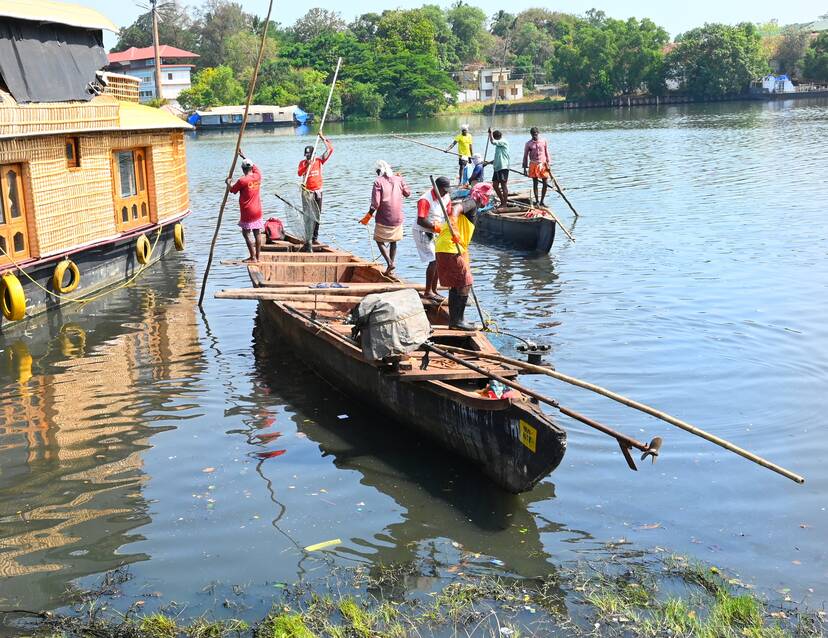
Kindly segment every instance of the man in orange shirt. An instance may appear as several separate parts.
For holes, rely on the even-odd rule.
[[[298,168],[298,176],[304,177],[303,188],[303,208],[306,214],[312,211],[314,219],[312,238],[307,240],[306,248],[311,250],[311,242],[318,243],[319,222],[322,208],[322,190],[323,184],[322,167],[332,155],[334,148],[330,141],[320,132],[319,136],[326,146],[326,150],[320,157],[316,157],[311,161],[314,150],[314,146],[306,146],[304,150],[304,159],[300,161]]]

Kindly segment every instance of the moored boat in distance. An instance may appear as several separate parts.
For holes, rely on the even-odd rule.
[[[184,132],[192,127],[167,111],[138,104],[139,78],[99,71],[107,64],[102,30],[117,31],[117,27],[100,13],[80,6],[33,0],[24,4],[0,3],[0,20],[6,27],[0,36],[0,175],[2,186],[0,197],[0,296],[6,329],[34,315],[89,297],[92,293],[134,277],[173,248],[184,249],[183,219],[189,212]]]
[[[246,128],[258,128],[300,126],[310,123],[312,119],[312,114],[307,113],[295,105],[287,106],[265,105],[250,105]],[[239,129],[242,123],[245,107],[241,105],[219,106],[193,112],[188,118],[188,122],[200,131],[235,129]]]
[[[489,377],[422,348],[410,353],[396,364],[369,360],[352,334],[351,312],[369,294],[424,288],[383,274],[381,266],[360,259],[348,252],[323,246],[311,253],[297,252],[301,244],[285,241],[266,246],[259,263],[247,266],[254,288],[219,291],[215,297],[260,300],[263,330],[272,331],[279,342],[291,346],[319,376],[377,411],[379,436],[391,436],[398,423],[426,436],[448,450],[474,464],[503,489],[515,493],[527,491],[559,465],[566,449],[566,432],[541,411],[537,403],[516,392],[492,393]],[[458,346],[479,352],[497,352],[482,331],[449,330],[446,305],[420,298],[431,327],[430,343]],[[517,379],[519,370],[507,364],[477,362],[481,367],[504,378]]]

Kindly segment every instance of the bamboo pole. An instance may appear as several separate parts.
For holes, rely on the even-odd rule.
[[[478,357],[516,366],[526,371],[549,376],[572,385],[586,389],[638,410],[666,422],[728,450],[742,457],[800,484],[806,482],[803,477],[775,464],[736,445],[666,413],[597,385],[556,371],[543,366],[534,365],[515,359],[492,353],[486,353],[449,346],[440,346],[448,351],[460,354],[473,355]]]
[[[504,70],[508,49],[512,34],[517,22],[517,17],[515,17],[507,38],[505,38],[504,48],[497,82],[495,86],[494,96],[491,115],[488,129],[485,149],[483,158],[485,163],[490,143],[490,132],[494,124],[494,122],[501,79]]]
[[[256,64],[250,82],[242,121],[237,138],[235,149],[226,181],[225,190],[211,243],[199,297],[198,306],[202,307],[213,256],[230,190],[230,182],[233,177],[237,161],[241,148],[241,144],[248,118],[249,109],[254,93],[259,71],[264,54],[266,41],[274,0],[270,0],[264,25]]]
[[[559,219],[551,209],[547,208],[540,209],[538,210],[543,210],[548,213],[563,231],[570,240],[574,243],[575,239],[571,234],[564,226]],[[530,210],[537,207],[520,204],[522,203],[512,201],[512,205],[516,206]]]
[[[331,86],[320,124],[318,133],[314,145],[312,154],[306,169],[302,185],[304,189],[310,174],[312,165],[315,158],[319,141],[322,137],[323,131],[336,83],[342,60],[340,56],[337,61],[337,62]]]

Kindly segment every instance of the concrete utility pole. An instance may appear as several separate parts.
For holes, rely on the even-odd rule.
[[[151,9],[152,17],[153,43],[154,53],[155,77],[155,95],[156,99],[162,99],[161,68],[159,50],[158,19],[157,12],[157,0],[151,0],[152,10]]]

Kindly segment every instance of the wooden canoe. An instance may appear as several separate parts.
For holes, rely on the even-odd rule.
[[[259,263],[247,266],[254,289],[222,290],[215,297],[257,299],[260,303],[263,328],[274,333],[280,343],[289,345],[320,377],[376,411],[376,424],[379,432],[390,437],[400,424],[428,437],[447,450],[471,462],[503,489],[515,493],[527,491],[559,465],[566,449],[566,432],[541,411],[535,402],[519,395],[512,398],[491,399],[480,393],[489,384],[486,376],[431,353],[428,368],[421,369],[424,352],[416,351],[398,368],[364,359],[360,346],[350,337],[351,329],[344,321],[361,298],[373,292],[410,287],[419,291],[423,288],[385,275],[377,263],[363,261],[351,254],[325,246],[315,247],[313,254],[298,252],[296,243],[280,242],[266,245]],[[483,332],[449,330],[446,305],[429,302],[423,304],[433,328],[432,341],[485,352],[496,351]],[[476,364],[506,378],[518,378],[518,371],[506,365],[475,359]],[[334,283],[344,287],[330,288]]]
[[[531,206],[528,195],[517,195],[509,198],[510,206],[496,208],[479,215],[472,241],[476,242],[503,246],[528,252],[549,253],[554,242],[556,231],[556,223],[548,213],[545,207]]]

